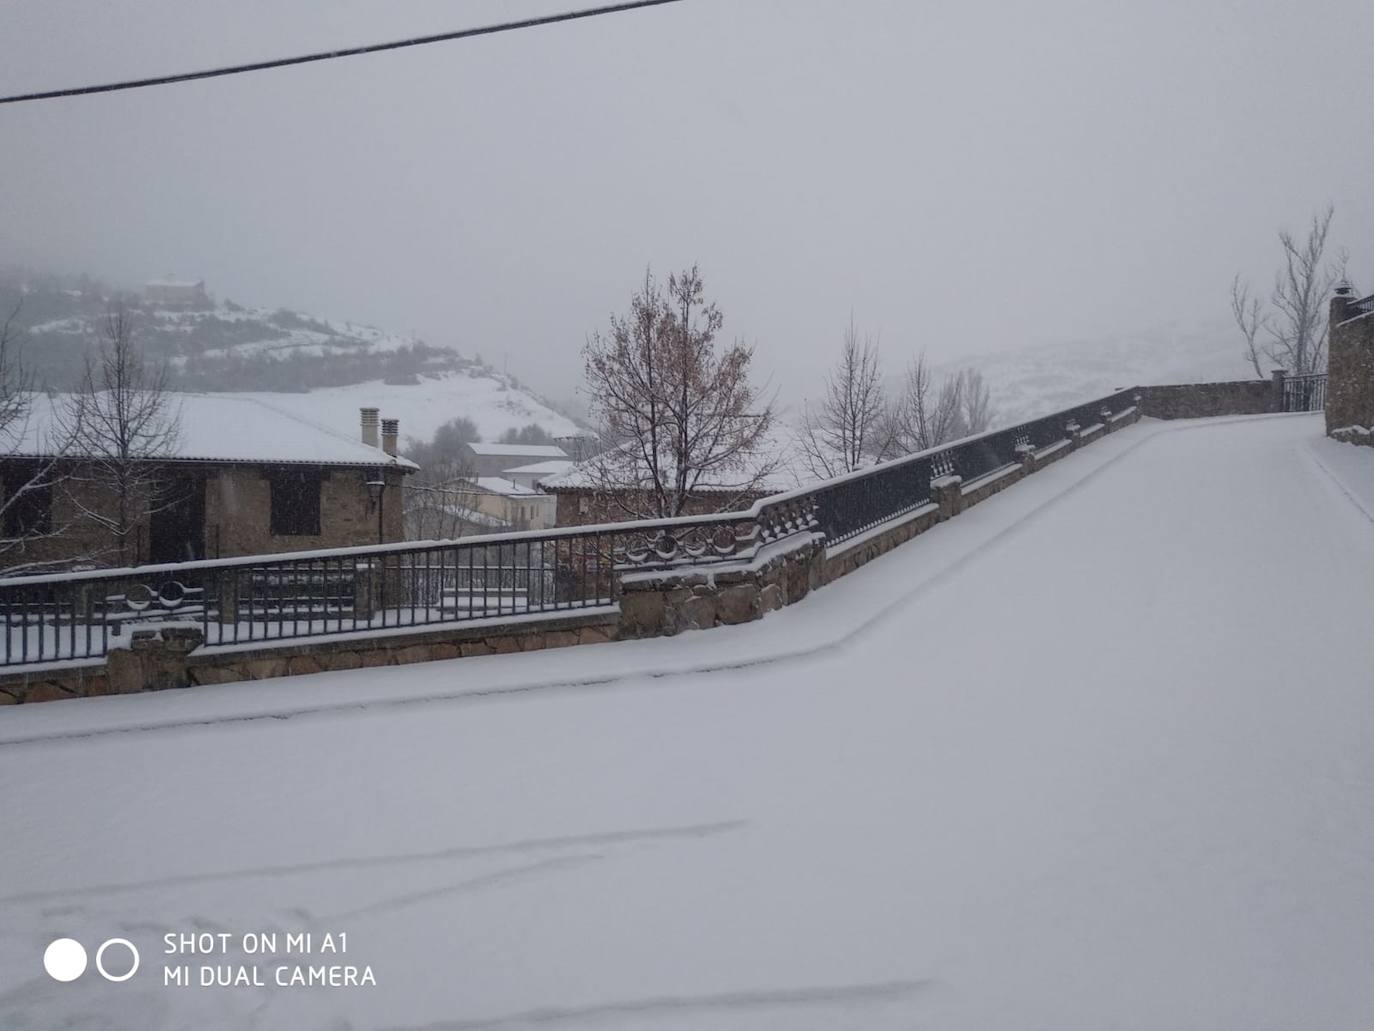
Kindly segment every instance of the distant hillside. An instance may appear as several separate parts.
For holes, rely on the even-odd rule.
[[[1094,340],[1073,341],[1011,352],[976,355],[936,370],[943,374],[967,366],[981,371],[989,385],[1000,425],[1014,423],[1100,396],[1118,388],[1139,385],[1254,379],[1254,371],[1242,356],[1243,344],[1233,327],[1226,323],[1186,327],[1170,326]],[[896,389],[901,384],[894,378],[890,385]]]
[[[577,423],[508,374],[494,370],[479,359],[369,326],[317,317],[290,310],[250,308],[188,290],[178,303],[167,303],[165,286],[142,293],[115,290],[86,276],[73,279],[12,271],[0,272],[0,319],[17,308],[25,364],[40,385],[64,391],[76,384],[86,354],[99,343],[102,318],[114,303],[123,304],[133,317],[136,333],[147,354],[170,362],[174,387],[181,390],[251,392],[282,403],[282,393],[302,395],[291,402],[292,409],[341,432],[356,433],[359,405],[379,406],[384,417],[401,417],[403,435],[427,439],[440,424],[461,415],[474,421],[484,438],[492,439],[509,429],[537,423],[556,436],[577,432]]]

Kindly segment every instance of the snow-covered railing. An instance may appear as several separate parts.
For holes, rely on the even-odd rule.
[[[799,533],[820,531],[830,543],[839,543],[932,502],[932,480],[956,476],[968,483],[1016,464],[1025,452],[1052,448],[1083,427],[1098,426],[1132,408],[1134,391],[1126,391],[1011,427],[993,430],[764,499],[739,512],[484,535],[446,541],[413,542],[0,579],[0,618],[4,625],[0,667],[97,658],[123,643],[130,628],[151,624],[192,624],[200,628],[207,646],[236,645],[547,613],[553,615],[613,604],[619,599],[619,577],[627,571],[660,570],[748,560],[762,547]]]

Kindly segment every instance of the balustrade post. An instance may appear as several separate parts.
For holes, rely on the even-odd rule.
[[[1285,368],[1271,370],[1271,383],[1272,384],[1270,405],[1270,411],[1282,413],[1286,410],[1285,396],[1287,374]]]
[[[353,580],[354,596],[354,616],[357,621],[371,622],[376,610],[376,590],[378,578],[372,561],[360,561],[355,563]]]
[[[939,521],[948,521],[963,510],[962,477],[956,474],[949,474],[929,481],[933,500],[939,507]]]
[[[236,572],[232,568],[220,571],[216,578],[215,585],[217,596],[218,623],[223,624],[234,624],[238,622],[239,601],[238,597]]]

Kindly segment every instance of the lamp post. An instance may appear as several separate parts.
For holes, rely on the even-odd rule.
[[[377,510],[377,544],[384,544],[383,515],[385,482],[379,469],[373,473],[374,478],[368,480],[364,483],[368,491],[371,506]]]

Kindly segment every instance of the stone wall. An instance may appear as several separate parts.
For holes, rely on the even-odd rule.
[[[1362,313],[1352,307],[1353,297],[1348,288],[1343,288],[1331,302],[1326,411],[1326,430],[1329,435],[1351,443],[1374,444],[1374,313]]]
[[[374,469],[322,468],[320,519],[320,535],[272,535],[270,516],[270,485],[267,467],[234,465],[217,467],[206,479],[205,515],[207,556],[230,557],[343,547],[378,544],[379,510],[373,505],[366,483],[376,475]],[[404,540],[402,481],[404,473],[390,468],[382,474],[385,483],[379,516],[383,543]]]
[[[380,521],[365,484],[374,474],[373,470],[321,467],[321,534],[305,536],[278,536],[271,534],[269,467],[244,464],[213,464],[183,463],[174,470],[204,483],[205,557],[214,558],[377,544]],[[22,555],[25,562],[63,562],[89,556],[100,565],[122,564],[110,533],[84,513],[113,511],[113,497],[95,483],[95,475],[74,464],[52,489],[51,522],[54,533],[24,542]],[[401,470],[387,469],[381,515],[381,529],[385,542],[404,540]],[[149,520],[146,514],[136,525],[129,541],[126,564],[140,564],[150,560]],[[146,513],[149,506],[146,496],[131,507]]]
[[[0,674],[0,705],[130,693],[209,684],[219,684],[327,671],[368,668],[479,655],[531,651],[609,641],[616,635],[618,614],[601,610],[522,623],[468,626],[450,624],[422,630],[281,643],[276,645],[200,649],[201,632],[198,626],[174,624],[134,631],[126,648],[112,649],[105,664],[84,663]]]
[[[1282,411],[1283,373],[1278,371],[1269,379],[1211,383],[1137,387],[1142,414],[1151,418],[1168,419],[1273,413]]]

